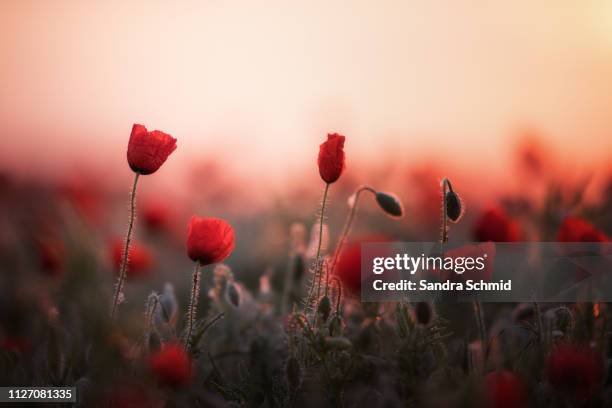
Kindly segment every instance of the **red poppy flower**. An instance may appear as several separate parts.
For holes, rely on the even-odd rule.
[[[344,246],[338,260],[334,273],[339,278],[342,283],[343,287],[353,294],[360,295],[361,291],[361,247],[363,243],[386,242],[390,240],[385,237],[378,235],[364,237],[358,238]],[[382,256],[390,256],[387,254],[379,254]]]
[[[491,408],[519,408],[527,406],[527,401],[525,387],[522,381],[514,374],[506,370],[487,374],[484,380],[484,392],[486,403],[486,407]]]
[[[520,237],[520,230],[517,222],[511,219],[503,209],[499,208],[491,208],[484,211],[477,220],[474,227],[473,233],[475,241],[512,242],[519,241]]]
[[[235,245],[235,238],[233,229],[230,224],[221,219],[192,216],[188,225],[187,252],[189,257],[194,261],[204,265],[221,262],[230,255]]]
[[[319,152],[318,161],[319,172],[322,179],[327,183],[332,183],[338,180],[345,168],[345,154],[343,149],[344,147],[345,137],[336,133],[327,135],[327,141],[321,144]]]
[[[142,125],[138,124],[134,124],[132,129],[128,146],[127,155],[128,162],[132,170],[143,175],[151,174],[158,170],[168,157],[176,148],[176,139],[169,135],[158,130],[149,131]]]
[[[160,384],[172,387],[180,387],[188,384],[192,378],[191,365],[191,360],[184,348],[179,344],[168,344],[151,356],[149,362],[151,370]]]
[[[563,221],[558,232],[557,239],[560,242],[606,242],[610,240],[605,234],[597,229],[588,222],[581,218],[572,216],[568,216]]]
[[[153,257],[148,248],[138,243],[131,242],[128,257],[127,278],[134,278],[143,277],[147,275],[153,263]],[[115,268],[116,272],[120,271],[123,254],[124,254],[125,242],[121,240],[114,240],[110,246],[110,254],[112,262]]]
[[[562,344],[555,349],[549,356],[546,367],[546,374],[551,385],[560,392],[566,392],[580,399],[588,398],[601,384],[603,369],[601,358],[595,351],[586,346],[567,344]]]

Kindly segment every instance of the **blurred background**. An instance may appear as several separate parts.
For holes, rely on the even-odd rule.
[[[245,187],[265,191],[298,183],[297,173],[313,171],[315,148],[329,130],[348,135],[349,170],[356,171],[365,163],[417,163],[433,160],[474,175],[501,176],[512,174],[509,153],[524,130],[536,131],[549,150],[564,158],[562,168],[571,173],[582,164],[592,169],[609,160],[612,149],[609,124],[612,108],[612,4],[602,1],[492,2],[478,5],[469,1],[446,2],[366,1],[340,2],[314,1],[298,5],[281,1],[247,2],[184,1],[177,4],[162,1],[100,2],[61,1],[57,2],[17,1],[2,3],[0,17],[0,119],[2,126],[0,156],[3,169],[23,175],[56,176],[78,164],[123,176],[130,175],[124,164],[125,145],[133,121],[166,131],[179,139],[179,149],[155,182],[177,184],[191,165],[213,159],[249,182]]]

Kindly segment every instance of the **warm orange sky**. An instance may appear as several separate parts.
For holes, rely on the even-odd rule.
[[[246,174],[311,166],[326,131],[345,132],[350,155],[377,161],[390,145],[398,157],[413,161],[438,151],[471,168],[506,168],[513,130],[528,124],[544,130],[548,142],[571,161],[591,163],[610,159],[612,140],[612,3],[601,1],[508,1],[490,2],[456,1],[300,1],[208,1],[178,2],[138,1],[3,1],[0,5],[0,156],[4,167],[60,169],[76,157],[103,165],[124,164],[124,152],[132,122],[167,131],[179,139],[179,147],[168,166],[176,170],[192,159],[220,153]]]

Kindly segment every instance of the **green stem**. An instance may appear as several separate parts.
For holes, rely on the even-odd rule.
[[[187,350],[190,350],[191,344],[191,338],[192,336],[194,323],[196,315],[200,289],[200,279],[201,275],[200,268],[200,263],[196,262],[192,277],[192,287],[190,297],[190,301],[187,312],[187,324],[185,336],[183,340],[184,345]]]
[[[355,217],[357,212],[358,203],[360,195],[363,191],[367,191],[376,194],[375,190],[368,186],[361,186],[355,193],[355,199],[353,204],[349,212],[342,231],[337,245],[335,250],[331,268],[330,268],[326,282],[326,287],[325,293],[328,294],[329,280],[329,275],[333,275],[340,254],[344,245],[349,234]]]
[[[324,215],[328,192],[330,184],[328,182],[325,188],[322,202],[319,226],[319,239],[317,251],[315,261],[317,264],[317,274],[314,275],[316,279],[318,275],[317,292],[317,300],[320,295],[321,282],[323,270],[323,263],[319,261],[320,254],[322,245],[323,235]]]
[[[154,315],[156,310],[156,308],[159,303],[159,299],[156,293],[153,292],[148,298],[146,303],[145,314],[145,319],[144,326],[145,324],[144,335],[144,348],[145,354],[149,354],[149,347],[150,339],[152,331]]]
[[[128,227],[120,269],[120,273],[115,287],[111,311],[111,319],[115,318],[117,309],[119,304],[119,299],[123,290],[127,272],[128,262],[128,257],[135,217],[135,200],[137,184],[140,174],[141,173],[135,173],[133,184],[130,194],[130,215]]]

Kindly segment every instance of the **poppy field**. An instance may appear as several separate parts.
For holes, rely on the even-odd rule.
[[[492,247],[497,242],[609,242],[612,222],[612,177],[586,192],[585,184],[555,182],[545,164],[546,154],[530,145],[516,153],[522,175],[541,187],[542,194],[532,195],[508,191],[488,202],[470,195],[466,183],[432,169],[404,169],[415,188],[408,195],[400,183],[384,183],[385,191],[360,182],[358,173],[351,174],[350,135],[330,133],[308,152],[317,185],[290,200],[240,215],[220,196],[215,210],[167,196],[153,195],[146,185],[162,171],[176,149],[189,148],[176,136],[135,123],[126,138],[126,168],[131,180],[124,188],[109,189],[83,176],[50,184],[4,176],[0,181],[2,284],[0,288],[0,384],[4,386],[75,386],[79,407],[280,407],[319,406],[342,407],[604,407],[612,405],[609,365],[612,349],[611,309],[607,303],[453,303],[417,301],[361,303],[361,243],[424,240],[480,242]],[[405,199],[416,192],[422,200]]]

